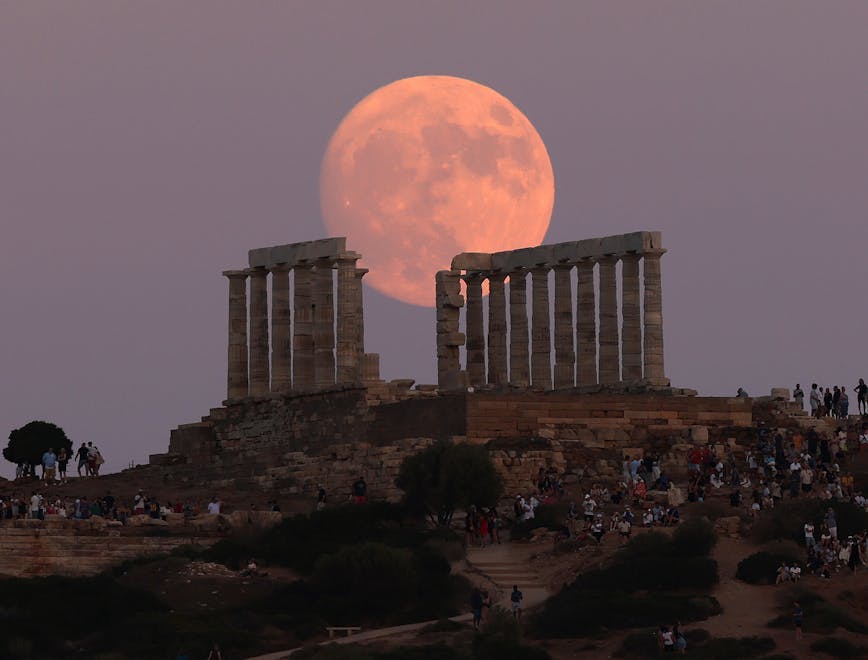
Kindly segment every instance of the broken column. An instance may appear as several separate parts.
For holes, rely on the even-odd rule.
[[[248,276],[246,270],[229,270],[222,273],[229,281],[228,353],[227,392],[227,399],[240,399],[248,396],[248,354],[247,331],[247,299],[246,284]]]

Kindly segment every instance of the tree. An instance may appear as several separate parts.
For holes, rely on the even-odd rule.
[[[439,525],[448,525],[456,508],[466,508],[471,505],[494,506],[503,492],[503,484],[485,448],[477,445],[438,442],[422,451],[404,459],[395,484],[404,491],[404,502],[414,512],[427,515]]]
[[[17,464],[21,463],[30,467],[31,474],[35,474],[34,466],[41,464],[43,455],[50,447],[57,453],[61,447],[66,448],[68,456],[72,457],[72,443],[66,435],[63,429],[52,423],[41,421],[32,421],[22,427],[14,430],[9,434],[9,444],[3,451],[3,457],[10,462]]]

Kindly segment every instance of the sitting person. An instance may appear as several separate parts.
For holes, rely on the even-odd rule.
[[[777,570],[776,578],[775,583],[780,584],[787,581],[790,581],[790,570],[785,561]]]

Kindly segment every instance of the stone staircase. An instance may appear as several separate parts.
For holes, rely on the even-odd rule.
[[[525,553],[519,552],[509,543],[482,548],[468,548],[466,558],[470,567],[495,585],[499,593],[494,596],[496,601],[508,606],[513,585],[517,585],[523,596],[523,609],[543,602],[551,595],[547,586],[536,572],[532,568]]]

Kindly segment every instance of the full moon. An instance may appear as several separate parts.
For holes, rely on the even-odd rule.
[[[362,264],[371,270],[364,280],[383,294],[414,305],[434,306],[434,272],[449,268],[452,256],[464,251],[493,252],[541,244],[549,224],[554,201],[554,177],[546,147],[532,124],[514,104],[493,89],[465,79],[447,76],[419,76],[399,80],[378,89],[363,99],[346,115],[331,138],[323,159],[320,181],[321,212],[328,232],[348,237],[348,247],[363,254]]]

